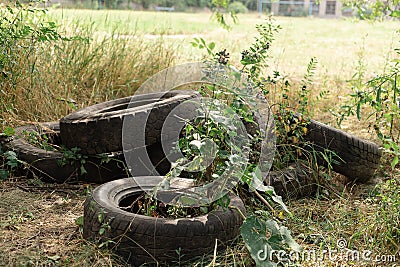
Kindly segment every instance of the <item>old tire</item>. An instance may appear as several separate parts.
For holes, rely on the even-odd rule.
[[[364,140],[343,131],[314,120],[311,120],[308,126],[308,132],[303,138],[310,144],[306,147],[311,153],[315,151],[323,153],[329,150],[336,154],[338,163],[332,165],[334,171],[344,175],[354,182],[366,182],[373,177],[374,174],[379,165],[382,152],[376,144],[372,142]],[[326,166],[328,165],[325,159],[321,156],[317,156],[317,160],[319,164]]]
[[[303,197],[307,197],[311,196],[315,194],[318,188],[318,184],[316,180],[316,175],[314,170],[309,166],[302,161],[298,161],[281,170],[277,170],[271,171],[263,175],[263,179],[265,184],[273,187],[276,194],[286,199],[297,199]]]
[[[19,159],[27,163],[28,169],[30,174],[34,174],[47,182],[54,182],[61,183],[77,179],[90,182],[102,183],[111,180],[128,176],[126,171],[125,171],[122,152],[116,153],[112,153],[101,156],[87,156],[86,163],[82,165],[78,162],[72,161],[68,164],[61,165],[60,163],[64,156],[64,154],[58,151],[46,150],[28,142],[26,136],[33,132],[37,132],[42,137],[45,133],[50,143],[59,145],[61,144],[59,126],[59,122],[49,122],[47,123],[41,123],[37,125],[30,125],[19,127],[15,129],[15,136],[6,144],[7,148],[15,151]],[[81,165],[86,170],[86,174],[81,174],[80,169]]]
[[[146,125],[145,133],[146,139],[146,145],[150,145],[161,142],[161,131],[164,121],[172,109],[186,100],[200,96],[196,91],[179,91],[177,90],[168,92],[137,95],[100,103],[95,105],[78,110],[64,117],[60,121],[60,125],[61,137],[64,145],[69,148],[77,147],[81,149],[82,153],[91,154],[119,151],[123,151],[122,138],[123,119],[128,115],[137,117],[140,125]]]
[[[177,249],[180,249],[180,260],[191,258],[208,253],[213,250],[217,238],[220,245],[236,238],[239,234],[243,219],[237,210],[232,208],[225,210],[219,209],[211,212],[206,215],[192,218],[170,219],[149,217],[128,212],[119,208],[119,203],[130,196],[142,193],[145,190],[150,190],[159,182],[160,176],[134,177],[139,180],[142,188],[131,178],[121,179],[104,184],[96,188],[84,203],[84,224],[83,235],[85,239],[103,241],[112,239],[115,243],[114,250],[131,264],[137,266],[144,263],[159,264],[171,263],[178,259]],[[231,196],[231,205],[237,207],[244,215],[246,210],[243,203],[238,196]],[[99,231],[106,224],[104,235],[99,235]]]

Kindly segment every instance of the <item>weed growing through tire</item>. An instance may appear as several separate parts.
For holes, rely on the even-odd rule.
[[[249,49],[242,52],[240,73],[247,76],[247,81],[257,88],[256,93],[250,97],[262,95],[273,100],[273,108],[276,126],[277,150],[272,169],[277,170],[291,167],[293,163],[302,163],[314,170],[313,182],[318,182],[318,159],[323,159],[328,170],[322,174],[325,178],[330,179],[330,169],[340,160],[334,152],[327,149],[320,151],[315,150],[311,143],[303,138],[307,135],[312,112],[310,107],[312,103],[310,87],[313,82],[314,73],[318,62],[316,58],[311,58],[299,88],[293,88],[288,79],[276,71],[269,75],[264,73],[268,68],[269,50],[275,35],[281,27],[275,25],[270,18],[264,25],[257,25],[259,35]],[[256,162],[259,152],[255,149],[260,139],[259,133],[252,132],[251,139],[252,155],[242,178],[241,182],[253,191],[269,209],[269,211],[258,210],[252,211],[252,215],[248,216],[243,225],[241,234],[248,250],[256,263],[261,265],[274,263],[277,259],[268,259],[264,262],[257,256],[257,252],[265,248],[269,251],[277,248],[287,251],[301,251],[300,247],[291,236],[290,232],[280,221],[287,216],[291,216],[281,198],[275,195],[273,188],[262,186],[258,189],[265,192],[264,196],[258,193],[254,184],[262,184],[263,174],[259,170]],[[179,142],[180,150],[190,159],[196,159],[207,139],[211,139],[220,146],[213,162],[207,169],[193,177],[197,182],[204,183],[212,181],[220,176],[224,169],[231,164],[229,157],[229,144],[225,142],[228,138],[223,130],[218,129],[218,123],[207,118],[201,119],[197,118],[197,120],[189,122],[183,130]],[[212,97],[216,99],[230,99],[229,106],[240,116],[241,120],[256,127],[258,126],[253,114],[254,106],[245,104],[243,97],[247,92],[228,92],[214,85],[208,85],[198,88],[203,96]],[[230,54],[225,49],[215,53],[215,43],[207,44],[205,40],[200,37],[191,42],[193,46],[205,50],[211,59],[221,65],[232,67],[229,62]],[[174,177],[178,176],[181,172],[179,161],[170,174]],[[275,201],[287,212],[286,216],[271,206]],[[323,98],[327,92],[323,91],[317,96],[317,100]]]
[[[269,49],[274,39],[274,34],[280,29],[270,19],[263,25],[257,25],[259,35],[249,49],[242,52],[240,73],[247,76],[247,82],[258,88],[250,97],[257,97],[257,93],[267,97],[271,94],[271,88],[280,87],[281,91],[281,99],[274,103],[278,154],[274,159],[273,168],[282,168],[302,159],[308,164],[313,161],[313,155],[303,149],[306,143],[302,137],[307,134],[308,116],[310,112],[310,92],[308,87],[312,82],[317,60],[312,58],[309,64],[300,89],[296,95],[290,95],[291,87],[290,83],[276,71],[272,76],[264,76],[264,71],[268,67]],[[273,202],[280,204],[282,208],[290,214],[280,197],[275,194],[273,188],[262,186],[255,188],[255,184],[262,185],[262,174],[258,168],[257,162],[260,152],[255,149],[261,137],[259,131],[251,133],[249,146],[253,148],[251,159],[240,182],[256,193],[271,210],[267,211],[256,211],[246,219],[242,227],[242,237],[254,261],[258,264],[272,264],[277,259],[266,259],[266,263],[260,260],[256,253],[265,248],[269,251],[273,249],[300,251],[300,247],[291,236],[289,230],[278,221],[271,219],[271,217],[282,217],[257,190],[264,191],[267,198]],[[224,170],[231,164],[229,155],[230,149],[226,132],[219,128],[217,122],[206,116],[187,123],[186,127],[182,131],[179,145],[182,152],[190,159],[195,159],[208,138],[218,144],[218,151],[212,164],[194,178],[202,183],[209,182],[219,177]],[[222,89],[214,85],[206,85],[199,88],[203,96],[211,97],[217,99],[229,99],[229,107],[233,109],[248,126],[259,127],[252,111],[256,107],[246,103],[244,96],[247,92],[233,92]],[[216,53],[212,52],[215,47],[214,43],[207,44],[203,38],[193,40],[192,45],[201,49],[205,49],[209,56],[219,64],[231,67],[229,61],[230,54],[224,49]],[[169,175],[175,177],[182,173],[178,162]],[[271,234],[269,239],[267,232]]]

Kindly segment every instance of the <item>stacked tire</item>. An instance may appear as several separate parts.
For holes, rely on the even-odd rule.
[[[78,180],[97,183],[102,183],[129,176],[129,171],[125,163],[122,141],[122,127],[124,118],[128,116],[145,118],[140,124],[146,125],[146,141],[145,146],[132,148],[134,153],[148,155],[154,167],[154,172],[158,174],[164,174],[169,171],[170,165],[163,153],[160,136],[164,120],[171,110],[182,102],[198,96],[195,91],[173,91],[164,93],[155,93],[122,98],[97,104],[89,107],[78,110],[64,117],[58,122],[49,122],[19,127],[15,130],[15,134],[7,144],[7,148],[15,151],[20,159],[27,163],[28,175],[35,175],[47,182],[63,183]],[[66,148],[62,151],[44,148],[39,145],[30,143],[30,136],[35,136],[39,139],[45,138],[53,146]],[[154,173],[142,173],[142,175],[149,174],[153,175]],[[138,163],[142,159],[138,158]]]

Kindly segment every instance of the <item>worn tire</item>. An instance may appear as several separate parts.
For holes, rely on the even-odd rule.
[[[263,175],[263,179],[265,184],[273,187],[276,194],[286,199],[298,199],[298,198],[311,196],[315,194],[318,188],[315,171],[311,167],[300,161],[298,161],[281,170],[277,170],[271,171]]]
[[[315,151],[322,152],[329,150],[333,152],[338,156],[337,160],[339,164],[332,164],[333,170],[343,175],[355,182],[366,182],[372,178],[379,165],[382,152],[376,144],[372,142],[364,140],[343,131],[314,120],[311,120],[308,126],[308,132],[304,137],[305,141],[309,142],[310,145],[305,147],[311,152]],[[328,166],[326,160],[322,157],[318,155],[317,160],[320,165]]]
[[[60,121],[60,125],[61,137],[64,145],[69,148],[77,147],[81,149],[82,153],[91,154],[119,151],[123,151],[122,138],[123,119],[128,115],[137,117],[141,125],[146,125],[145,131],[146,145],[150,145],[161,142],[161,131],[164,121],[172,109],[186,100],[200,96],[196,91],[179,91],[177,90],[168,92],[137,95],[100,103],[95,105],[78,110],[64,117]]]
[[[79,173],[80,163],[74,162],[61,166],[59,162],[63,159],[64,154],[58,151],[49,151],[38,147],[28,142],[25,136],[34,131],[43,136],[45,133],[51,143],[56,144],[61,144],[58,122],[49,122],[47,123],[41,123],[37,125],[30,125],[19,127],[15,129],[15,134],[10,141],[6,144],[7,148],[15,151],[19,159],[28,163],[29,174],[34,174],[47,182],[54,182],[61,183],[73,180],[81,180],[91,182],[102,183],[111,180],[126,177],[128,176],[124,167],[123,156],[123,152],[107,154],[109,161],[106,163],[102,162],[101,156],[89,156],[83,166],[87,173],[82,175]]]
[[[188,259],[208,253],[213,250],[217,238],[220,245],[236,238],[240,233],[240,229],[243,219],[237,210],[232,208],[225,210],[219,209],[199,217],[175,219],[156,218],[130,213],[119,208],[119,203],[126,198],[133,195],[139,194],[145,190],[150,190],[159,182],[160,176],[143,176],[134,178],[139,179],[142,189],[131,177],[110,182],[97,187],[87,199],[84,205],[84,219],[83,236],[87,239],[103,242],[110,239],[114,241],[116,252],[131,264],[137,266],[144,263],[164,265],[178,260],[177,249],[180,249],[180,260]],[[245,215],[245,206],[238,196],[231,196],[231,205],[236,207]],[[99,230],[107,224],[105,233],[100,237]]]

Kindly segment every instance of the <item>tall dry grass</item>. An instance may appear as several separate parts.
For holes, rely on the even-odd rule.
[[[62,36],[74,36],[68,40],[61,38],[55,40],[42,42],[34,38],[18,40],[13,48],[6,51],[10,57],[4,76],[1,80],[0,116],[1,124],[14,126],[26,121],[47,121],[56,120],[77,108],[108,100],[133,94],[140,84],[153,74],[173,64],[175,53],[174,48],[163,41],[162,37],[155,39],[144,39],[143,35],[137,34],[127,36],[120,34],[117,27],[112,33],[99,34],[93,24],[80,22],[77,20],[68,25],[64,25],[59,30]]]

